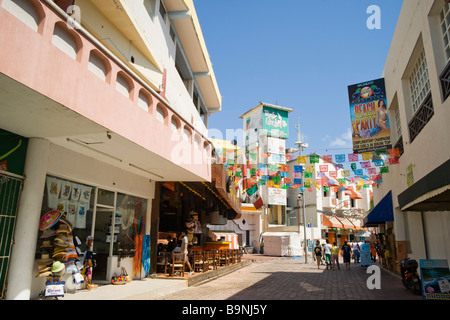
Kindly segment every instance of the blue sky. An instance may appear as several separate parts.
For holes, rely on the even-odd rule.
[[[238,117],[262,101],[294,109],[289,115],[290,135],[286,147],[294,147],[297,135],[294,125],[299,122],[305,141],[310,146],[304,153],[316,152],[320,154],[351,153],[350,116],[347,89],[349,85],[382,77],[381,76],[403,0],[344,0],[340,1],[324,0],[194,0],[197,13],[222,97],[222,112],[210,115],[208,127],[222,130],[225,138],[225,129],[242,129],[242,120]],[[369,5],[378,5],[381,13],[381,29],[368,29],[366,23],[371,14],[366,12]]]

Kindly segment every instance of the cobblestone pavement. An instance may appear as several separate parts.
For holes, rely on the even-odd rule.
[[[381,268],[379,269],[381,289],[369,289],[367,285],[368,279],[373,275],[366,273],[367,269],[352,263],[350,270],[345,270],[345,266],[341,264],[341,270],[326,270],[323,265],[318,270],[316,264],[306,264],[300,259],[285,259],[265,259],[257,261],[248,266],[216,279],[158,298],[158,300],[284,300],[412,300],[422,300],[422,297],[405,290],[399,277]]]

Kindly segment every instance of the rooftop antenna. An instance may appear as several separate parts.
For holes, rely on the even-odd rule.
[[[298,123],[294,125],[297,130],[297,140],[294,144],[298,147],[299,153],[299,155],[301,155],[303,150],[308,147],[308,144],[303,142],[303,135],[300,130],[300,124]],[[299,117],[298,119],[300,119]]]

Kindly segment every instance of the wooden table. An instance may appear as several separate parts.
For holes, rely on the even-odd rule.
[[[216,241],[212,242],[205,242],[204,250],[214,250],[229,249],[231,244],[231,242],[227,241]]]

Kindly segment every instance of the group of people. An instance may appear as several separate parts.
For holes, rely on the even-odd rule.
[[[167,243],[166,249],[165,247],[166,252],[170,252],[172,256],[174,252],[175,253],[180,253],[180,252],[184,253],[184,259],[189,271],[188,275],[193,275],[194,271],[189,261],[188,256],[189,250],[188,246],[189,242],[187,235],[187,230],[182,230],[178,238],[178,241],[170,236],[167,237],[168,245]],[[162,251],[162,248],[160,248],[160,251]]]
[[[377,247],[375,243],[369,244],[367,241],[363,242],[354,242],[350,243],[345,241],[341,248],[338,246],[336,240],[332,246],[327,238],[325,245],[324,243],[323,247],[317,239],[316,245],[313,251],[313,256],[319,270],[322,261],[324,261],[326,265],[326,269],[336,270],[340,270],[339,259],[339,254],[342,253],[343,261],[347,270],[350,270],[351,259],[353,258],[355,263],[361,263],[362,266],[368,266],[372,262],[376,262]]]

